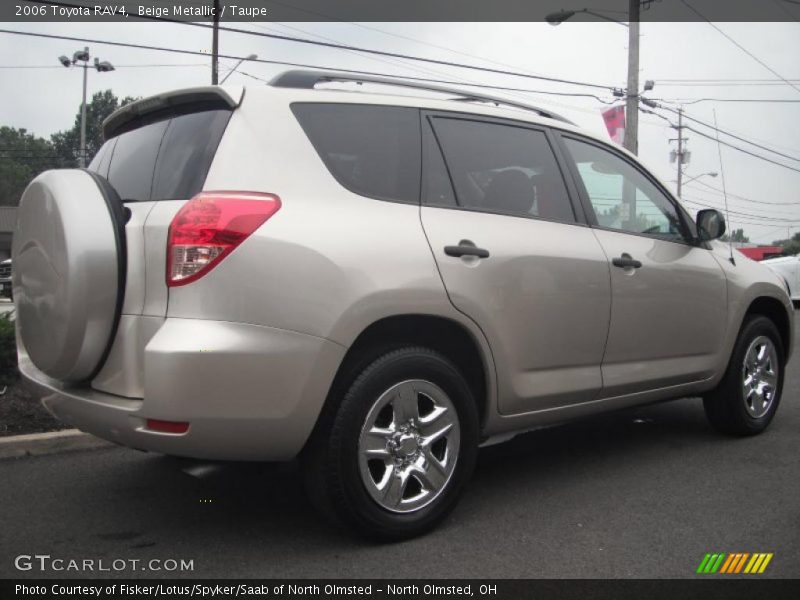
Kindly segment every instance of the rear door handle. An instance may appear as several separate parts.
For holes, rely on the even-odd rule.
[[[445,246],[444,251],[446,255],[454,257],[473,256],[480,258],[488,258],[490,255],[489,251],[485,249],[476,247],[475,245],[464,240],[462,240],[459,245],[451,246]]]
[[[629,254],[623,253],[620,257],[612,259],[612,264],[617,267],[624,268],[633,268],[637,269],[642,267],[641,261],[636,260],[632,258]]]

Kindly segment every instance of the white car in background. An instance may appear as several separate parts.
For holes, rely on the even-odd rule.
[[[800,302],[800,255],[786,256],[769,259],[760,262],[767,266],[784,279],[789,291],[789,294],[793,302]]]

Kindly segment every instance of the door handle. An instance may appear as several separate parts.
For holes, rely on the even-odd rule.
[[[445,246],[444,251],[446,255],[454,257],[473,256],[480,258],[488,258],[490,255],[489,251],[485,249],[476,247],[475,245],[464,240],[462,240],[459,245],[451,246]]]
[[[642,267],[641,261],[636,260],[632,258],[629,254],[623,253],[620,257],[612,259],[612,264],[617,267],[624,268],[633,268],[637,269]]]

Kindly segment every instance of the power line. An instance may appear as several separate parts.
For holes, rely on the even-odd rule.
[[[776,161],[727,142],[719,141],[713,137],[688,125],[684,125],[683,127],[703,137],[719,143],[743,153],[781,167],[800,173],[800,169]],[[641,111],[646,113],[655,115],[669,123],[671,127],[677,129],[677,126],[670,121],[667,117],[653,111],[640,108]],[[659,108],[665,108],[666,107],[659,106]]]
[[[652,100],[662,102],[684,104],[692,104],[702,102],[741,102],[745,103],[749,102],[756,103],[800,103],[800,100],[790,99],[750,98],[685,98],[675,99],[653,98]]]
[[[744,138],[722,129],[719,129],[712,125],[699,119],[690,116],[684,112],[683,114],[684,118],[709,128],[725,135],[752,145],[759,148],[773,153],[782,157],[796,161],[800,161],[800,158],[786,154]],[[662,107],[663,109],[676,114],[679,112],[669,107]]]
[[[684,5],[704,20],[713,28],[746,54],[788,85],[800,92],[800,87],[798,87],[785,78],[771,67],[748,50],[733,38],[718,27],[700,12],[685,0],[680,0]]]
[[[793,206],[800,207],[800,202],[770,202],[752,199],[731,193],[727,193],[730,197],[740,201],[754,204],[758,204],[770,206]],[[697,191],[701,191],[705,193],[711,193],[714,195],[721,195],[724,193],[718,188],[710,185],[700,180],[695,180],[687,183],[684,185],[691,186],[701,185],[707,188],[702,190],[698,189]]]
[[[735,145],[720,140],[719,143],[723,145],[743,153],[770,163],[796,172],[800,173],[800,168],[796,168],[771,159],[767,157],[751,152],[750,151]],[[688,125],[684,128],[712,141],[717,141],[715,138]]]
[[[800,223],[800,218],[795,219],[776,217],[765,217],[750,213],[744,213],[739,211],[732,210],[728,211],[731,215],[766,222],[785,222]],[[722,209],[722,207],[697,200],[693,197],[689,196],[681,199],[686,202],[702,206],[707,208]]]
[[[409,55],[404,54],[337,43],[313,40],[271,33],[261,32],[238,28],[219,25],[218,29],[222,31],[297,43],[350,51],[428,63],[504,75],[593,88],[598,89],[613,90],[614,86],[528,74],[515,71],[470,65],[443,60]],[[182,21],[174,19],[144,15],[130,14],[135,18],[163,22],[169,22],[186,26],[198,27],[208,29],[214,29],[213,25],[203,23]],[[81,5],[76,5],[46,0],[32,0],[38,3],[68,7],[76,7]],[[263,62],[259,58],[252,62]]]
[[[115,69],[124,68],[149,68],[172,67],[208,67],[208,65],[204,63],[171,63],[169,64],[146,64],[124,65],[114,64]],[[0,65],[0,69],[64,69],[63,65]]]

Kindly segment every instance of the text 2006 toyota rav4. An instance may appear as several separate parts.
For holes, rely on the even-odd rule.
[[[502,108],[460,91],[438,99],[358,91],[317,84],[346,80],[344,75],[294,71],[261,88],[206,87],[173,92],[132,103],[113,114],[103,125],[107,141],[87,170],[49,170],[31,183],[22,197],[13,251],[20,370],[45,390],[44,405],[63,421],[122,445],[173,455],[211,459],[286,461],[300,456],[313,499],[343,522],[372,537],[395,539],[427,531],[453,508],[471,473],[479,444],[539,426],[609,410],[689,395],[702,395],[711,424],[729,434],[754,434],[766,429],[778,406],[793,330],[792,306],[783,283],[770,270],[740,256],[733,262],[719,241],[725,222],[717,211],[701,211],[695,224],[660,182],[628,154],[539,109]],[[386,82],[372,80],[373,89],[389,91]]]

